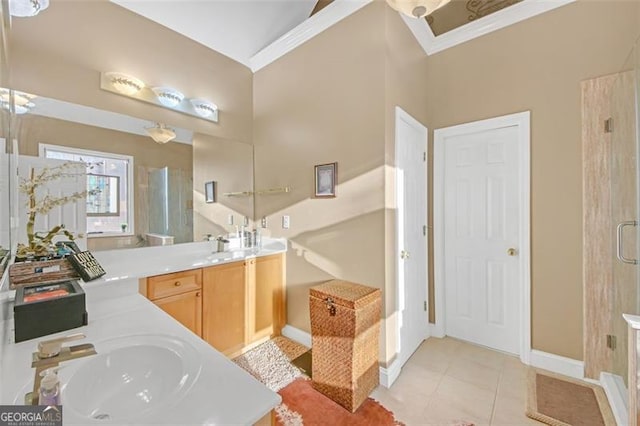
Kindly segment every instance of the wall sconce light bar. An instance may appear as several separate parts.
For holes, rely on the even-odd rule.
[[[113,93],[173,110],[188,115],[216,123],[218,122],[218,108],[214,103],[198,98],[193,99],[188,102],[184,102],[184,95],[175,89],[168,87],[148,87],[140,80],[136,78],[125,74],[114,72],[102,72],[100,80],[100,89]],[[128,93],[122,88],[130,86],[129,81],[122,84],[124,77],[130,79],[130,82],[139,82],[142,86],[139,90]],[[117,79],[113,78],[117,75]]]

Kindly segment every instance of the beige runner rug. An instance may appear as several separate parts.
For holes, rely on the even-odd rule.
[[[526,416],[553,426],[616,426],[615,420],[604,391],[600,386],[541,370],[530,368],[528,374],[528,394]]]

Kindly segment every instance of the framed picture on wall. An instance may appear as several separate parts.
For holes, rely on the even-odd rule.
[[[336,190],[335,190],[337,175],[337,162],[325,164],[315,166],[315,198],[332,198],[336,196]]]
[[[208,203],[215,203],[216,201],[216,186],[217,186],[215,181],[205,182],[205,202]]]

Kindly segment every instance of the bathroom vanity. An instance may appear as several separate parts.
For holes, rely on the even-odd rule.
[[[232,357],[280,333],[286,322],[285,297],[285,261],[283,253],[259,256],[251,256],[246,259],[213,266],[148,277],[140,280],[140,292],[175,319],[225,355]]]
[[[93,343],[98,354],[60,364],[61,396],[64,409],[64,424],[122,423],[151,424],[258,424],[265,421],[269,424],[272,411],[281,401],[280,396],[267,388],[231,361],[229,357],[278,333],[284,323],[284,255],[287,241],[266,238],[262,247],[213,254],[208,243],[192,243],[170,246],[96,252],[95,257],[107,272],[104,277],[83,285],[86,293],[89,324],[83,327],[14,344],[11,318],[0,323],[0,404],[22,404],[24,396],[33,387],[34,373],[30,363],[38,342],[82,332],[87,337],[78,343]]]

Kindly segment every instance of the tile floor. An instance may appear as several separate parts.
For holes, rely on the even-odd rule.
[[[450,338],[437,339],[432,337],[423,343],[404,366],[399,377],[390,389],[380,387],[373,392],[372,396],[395,414],[396,419],[404,422],[407,426],[420,425],[442,425],[455,424],[461,421],[472,422],[477,426],[486,425],[506,426],[533,425],[543,425],[524,416],[526,396],[526,366],[521,363],[518,358]]]

